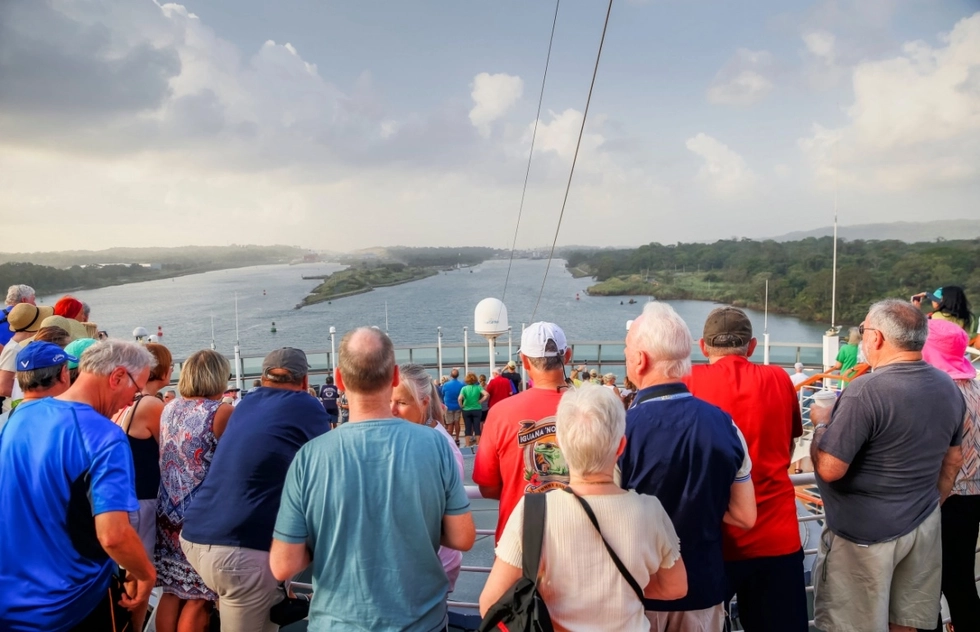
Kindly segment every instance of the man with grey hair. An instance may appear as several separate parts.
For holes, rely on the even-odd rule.
[[[144,388],[155,359],[145,348],[123,341],[106,341],[94,345],[81,357],[79,378],[61,396],[30,401],[18,408],[0,432],[0,504],[8,517],[0,526],[0,627],[6,629],[107,629],[125,617],[125,611],[146,605],[157,576],[127,513],[139,507],[135,496],[132,457],[124,431],[108,419]],[[116,575],[119,567],[127,569],[125,579]]]
[[[550,322],[536,322],[528,326],[522,334],[519,352],[525,369],[533,386],[498,403],[490,409],[482,434],[481,443],[475,459],[472,477],[485,498],[500,499],[496,535],[498,541],[512,510],[525,493],[541,493],[566,487],[568,480],[568,471],[555,435],[555,414],[563,392],[567,387],[563,366],[570,361],[572,351],[561,328]]]
[[[348,396],[349,422],[305,444],[296,454],[287,475],[274,531],[269,563],[274,576],[282,582],[312,564],[313,596],[309,612],[310,629],[366,629],[382,632],[426,632],[445,629],[448,619],[446,604],[449,581],[438,556],[439,545],[466,552],[475,542],[475,529],[461,476],[448,443],[431,428],[392,417],[391,396],[399,381],[393,344],[384,331],[366,326],[347,333],[340,343],[336,383]]]
[[[235,409],[215,451],[211,466],[192,503],[185,511],[180,543],[189,562],[220,600],[222,625],[240,632],[275,632],[279,627],[270,621],[270,608],[284,597],[269,565],[269,550],[288,468],[298,450],[310,440],[330,430],[331,419],[317,400],[307,393],[309,382],[307,356],[302,350],[285,347],[268,353],[263,362],[261,388],[252,389]]]
[[[757,506],[757,522],[750,531],[733,525],[725,525],[723,545],[728,583],[728,600],[737,595],[738,617],[746,632],[808,632],[808,618],[802,547],[796,511],[796,493],[789,476],[794,439],[802,435],[802,420],[798,397],[789,376],[782,367],[757,364],[749,361],[758,343],[752,332],[752,324],[745,312],[734,307],[721,307],[712,311],[705,321],[700,347],[709,364],[694,366],[684,381],[694,396],[717,406],[730,415],[748,444]]]
[[[5,305],[0,316],[0,351],[7,344],[13,335],[13,331],[8,327],[7,318],[10,312],[17,304],[24,303],[35,304],[36,297],[34,289],[27,285],[11,285],[8,289],[5,301]]]
[[[922,351],[928,332],[928,321],[916,305],[891,298],[874,304],[860,327],[861,343],[873,372],[852,382],[842,393],[828,420],[817,417],[811,455],[826,513],[814,576],[815,625],[826,632],[838,632],[858,629],[912,632],[917,628],[934,629],[939,615],[942,568],[940,506],[949,494],[962,460],[960,445],[966,404],[950,376],[922,361]]]
[[[690,355],[693,341],[687,326],[669,304],[651,301],[627,331],[625,352],[627,377],[639,388],[626,417],[626,447],[619,460],[622,488],[657,497],[672,520],[683,547],[682,551],[688,575],[688,595],[671,601],[647,599],[645,605],[652,629],[674,631],[721,630],[724,625],[726,591],[722,541],[722,523],[744,530],[752,528],[757,516],[748,450],[730,416],[718,408],[692,396],[681,380],[691,371]]]

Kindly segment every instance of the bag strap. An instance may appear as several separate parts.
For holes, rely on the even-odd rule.
[[[524,496],[524,510],[522,544],[522,557],[523,577],[537,585],[546,516],[546,495],[542,493],[529,493]]]
[[[642,602],[644,599],[643,592],[639,585],[603,536],[597,520],[594,513],[588,503],[574,492],[569,486],[563,489],[578,500],[588,517],[590,521],[598,533],[607,551],[615,565],[624,578]]]

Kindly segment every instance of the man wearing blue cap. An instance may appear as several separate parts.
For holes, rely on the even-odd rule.
[[[71,361],[77,362],[77,358],[68,354],[58,346],[49,342],[34,342],[19,351],[16,357],[17,370],[16,377],[23,394],[20,405],[41,398],[58,396],[68,389],[70,382],[67,363]],[[5,425],[12,411],[0,415],[0,430]]]

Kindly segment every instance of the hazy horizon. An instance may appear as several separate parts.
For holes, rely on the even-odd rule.
[[[312,0],[184,0],[179,4],[142,0],[9,0],[0,5],[0,214],[8,234],[33,238],[4,241],[3,250],[20,253],[184,245],[285,244],[335,253],[389,246],[477,245],[509,250],[515,231],[554,4],[521,2],[475,3],[325,3]],[[842,224],[979,218],[980,174],[980,10],[971,0],[934,3],[923,0],[818,0],[792,8],[777,0],[747,4],[622,1],[614,5],[559,244],[628,247],[649,243],[706,242],[737,237],[761,239],[825,227],[832,222],[836,196]],[[561,5],[517,245],[519,249],[551,247],[605,13],[605,3],[566,3]]]

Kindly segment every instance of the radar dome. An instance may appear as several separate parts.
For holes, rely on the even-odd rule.
[[[495,298],[486,298],[479,302],[475,309],[474,316],[474,332],[485,337],[494,338],[507,332],[509,328],[507,310],[503,302]]]
[[[134,338],[140,339],[145,338],[149,335],[147,329],[144,327],[138,327],[133,330],[133,334]]]

